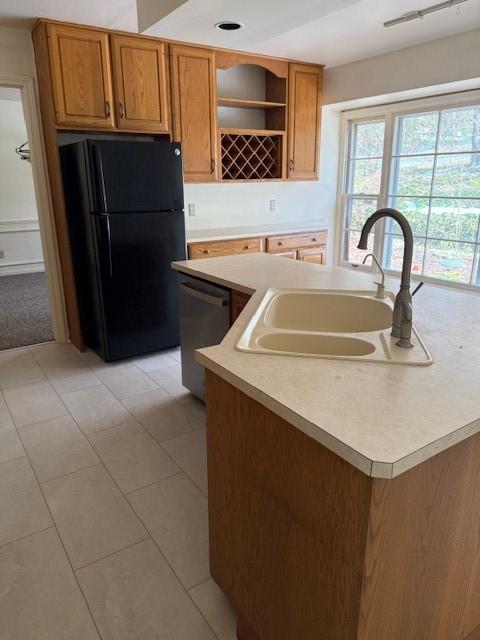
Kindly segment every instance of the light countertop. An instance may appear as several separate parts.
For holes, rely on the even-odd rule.
[[[326,229],[328,225],[325,220],[313,220],[283,223],[277,223],[261,225],[244,226],[208,229],[187,229],[186,234],[187,242],[202,242],[242,238],[306,232]]]
[[[335,289],[374,289],[374,276],[345,268],[330,268],[259,253],[175,263],[174,269],[254,295],[220,345],[206,348],[196,352],[199,362],[368,475],[381,478],[394,477],[480,431],[480,295],[474,292],[462,291],[426,284],[414,299],[414,323],[432,355],[435,363],[427,367],[244,353],[237,351],[235,345],[268,287]],[[386,288],[396,292],[399,280],[391,279]]]

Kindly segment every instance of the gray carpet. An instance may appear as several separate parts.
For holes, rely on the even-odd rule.
[[[0,276],[0,350],[34,344],[53,340],[45,272],[6,276]]]

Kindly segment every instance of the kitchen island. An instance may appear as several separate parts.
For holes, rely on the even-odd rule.
[[[374,290],[373,275],[292,262],[262,254],[176,263],[175,269],[253,296],[220,345],[201,350],[197,357],[207,370],[207,416],[211,568],[213,576],[239,613],[239,639],[244,640],[472,640],[480,637],[480,370],[480,295],[427,284],[415,299],[414,322],[432,354],[435,363],[426,367],[242,353],[234,347],[268,287]],[[394,279],[387,287],[395,292],[399,285]]]

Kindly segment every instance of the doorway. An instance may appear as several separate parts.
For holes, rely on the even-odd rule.
[[[28,139],[20,88],[0,86],[0,350],[30,345],[54,340],[43,256]]]
[[[0,75],[0,350],[53,340],[63,342],[67,340],[67,333],[63,294],[53,218],[34,79],[29,77]]]

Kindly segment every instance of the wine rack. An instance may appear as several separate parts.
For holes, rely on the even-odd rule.
[[[284,136],[283,132],[265,131],[247,131],[220,129],[221,160],[222,180],[257,180],[282,179],[282,165]]]

